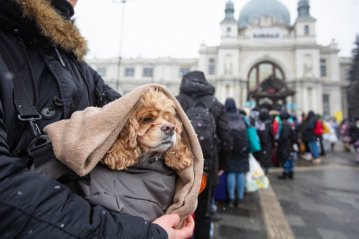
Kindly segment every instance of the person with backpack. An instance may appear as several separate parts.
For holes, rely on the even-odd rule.
[[[229,200],[229,207],[234,207],[236,203],[238,206],[242,200],[244,196],[246,181],[246,174],[249,170],[249,141],[247,131],[247,125],[246,121],[245,116],[239,113],[234,100],[235,99],[228,97],[225,102],[225,108],[229,121],[229,126],[233,143],[233,147],[230,153],[230,157],[227,161],[225,171],[227,175],[227,184]],[[235,192],[237,192],[237,197],[235,197]]]
[[[295,151],[293,145],[297,143],[297,141],[294,122],[290,119],[290,115],[287,111],[280,112],[281,125],[281,129],[279,133],[279,137],[277,141],[278,147],[277,152],[278,158],[283,168],[283,174],[277,177],[284,180],[288,178],[293,180],[294,176],[294,169]]]
[[[309,111],[309,112],[305,121],[303,124],[302,131],[302,139],[306,142],[307,142],[309,150],[312,156],[312,162],[315,163],[319,163],[321,162],[320,155],[320,149],[318,143],[318,137],[315,133],[314,130],[316,126],[317,118],[317,117],[313,111]]]
[[[73,23],[74,6],[77,0],[0,0],[0,7],[0,208],[0,238],[136,238],[183,239],[191,236],[194,228],[194,223],[191,217],[187,217],[181,229],[176,229],[181,220],[177,214],[165,215],[147,223],[143,218],[114,212],[99,206],[92,206],[79,195],[83,194],[74,187],[79,177],[69,171],[62,165],[63,173],[56,175],[46,175],[33,169],[40,165],[49,166],[60,164],[53,156],[51,143],[42,130],[45,126],[62,119],[68,119],[74,111],[82,110],[89,106],[100,107],[121,96],[107,85],[103,80],[83,59],[87,51],[86,41]],[[55,174],[60,170],[53,170]]]
[[[254,152],[253,155],[259,162],[265,173],[266,174],[268,174],[268,170],[272,165],[272,150],[274,138],[273,137],[273,129],[271,119],[268,110],[263,108],[264,109],[260,109],[258,119],[255,123],[255,127],[260,140],[261,150],[257,152]]]
[[[200,71],[191,71],[183,76],[180,87],[180,91],[177,97],[178,100],[191,122],[200,142],[204,159],[204,171],[207,177],[207,184],[205,189],[199,196],[197,209],[195,213],[195,223],[194,238],[199,239],[210,239],[211,216],[213,216],[212,205],[216,186],[218,181],[218,177],[223,171],[226,160],[229,150],[232,146],[229,135],[228,120],[224,110],[224,106],[214,97],[215,89],[206,79],[204,73]]]

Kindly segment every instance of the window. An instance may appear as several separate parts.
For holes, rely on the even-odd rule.
[[[98,67],[97,69],[97,73],[102,77],[106,77],[106,67]]]
[[[227,27],[226,32],[229,33],[231,32],[231,27]]]
[[[270,62],[262,62],[253,66],[249,72],[248,77],[248,86],[250,91],[255,90],[258,84],[271,76],[273,76],[281,80],[285,80],[285,78],[284,74],[282,70],[279,66],[274,63]]]
[[[129,67],[125,68],[125,76],[128,77],[133,77],[135,72],[135,69],[132,67]]]
[[[326,116],[330,116],[330,95],[328,94],[323,94],[323,115]]]
[[[190,68],[185,67],[181,67],[179,70],[179,76],[181,77],[190,71]]]
[[[320,75],[321,77],[325,77],[327,76],[326,65],[326,60],[324,59],[320,59]]]
[[[267,78],[272,75],[274,75],[273,69],[273,65],[268,63],[264,63],[259,65],[259,69],[258,73],[259,75],[259,79],[262,79],[263,80]]]
[[[147,67],[145,68],[143,68],[143,77],[153,77],[153,68]]]
[[[310,31],[309,32],[309,27],[310,26],[306,25],[304,27],[304,33],[305,35],[309,35]]]
[[[349,68],[345,68],[344,72],[345,70],[345,80],[350,81],[351,71],[352,70],[348,67]]]
[[[215,60],[214,58],[210,58],[209,60],[208,69],[208,74],[211,75],[215,75],[215,69],[216,71],[215,66]]]

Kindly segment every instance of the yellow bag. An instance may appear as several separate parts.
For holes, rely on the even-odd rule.
[[[329,125],[328,127],[327,123],[323,123],[323,134],[329,134],[330,132]]]

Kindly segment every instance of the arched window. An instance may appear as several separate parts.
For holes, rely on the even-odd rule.
[[[309,35],[310,31],[309,32],[309,27],[310,26],[306,25],[304,27],[304,33],[305,35]]]
[[[277,64],[270,62],[265,61],[263,62],[258,63],[251,68],[248,75],[248,90],[251,91],[255,90],[255,89],[259,83],[271,76],[273,76],[278,79],[285,80],[285,76],[282,70]]]

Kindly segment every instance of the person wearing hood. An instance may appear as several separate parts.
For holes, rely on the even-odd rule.
[[[213,117],[215,126],[215,134],[214,136],[218,142],[210,152],[202,149],[205,160],[205,167],[208,167],[207,174],[208,174],[207,185],[205,189],[199,196],[197,209],[195,213],[195,226],[194,237],[202,239],[210,239],[210,232],[211,216],[213,216],[212,203],[214,199],[214,193],[218,180],[218,176],[223,173],[224,165],[228,156],[227,154],[232,145],[231,141],[229,139],[230,132],[228,126],[228,120],[226,116],[223,104],[221,103],[214,97],[215,89],[206,79],[204,73],[200,71],[193,71],[184,75],[180,87],[180,91],[177,98],[182,107],[187,114],[191,107],[198,102],[200,102],[206,106]]]
[[[269,169],[272,165],[272,149],[274,141],[272,126],[271,120],[270,117],[269,112],[268,110],[263,108],[264,109],[260,109],[258,119],[255,123],[255,127],[260,140],[261,148],[261,150],[257,152],[254,152],[253,155],[259,162],[261,166],[264,170],[266,175],[267,174]]]
[[[1,0],[0,5],[0,173],[0,229],[2,238],[155,238],[187,238],[191,236],[194,228],[193,218],[187,218],[181,229],[175,229],[179,224],[179,216],[175,214],[163,216],[150,223],[139,217],[131,216],[114,212],[99,206],[92,206],[80,196],[81,192],[76,190],[77,194],[71,191],[69,186],[71,182],[78,179],[75,175],[69,174],[60,181],[29,168],[34,166],[33,161],[39,158],[47,160],[53,157],[50,149],[35,155],[33,149],[42,149],[34,146],[52,145],[48,144],[30,144],[44,139],[43,128],[56,121],[70,118],[73,112],[82,110],[89,106],[101,107],[121,96],[104,83],[103,79],[89,66],[83,60],[87,50],[86,42],[73,22],[74,6],[78,0]],[[68,182],[66,186],[60,182]]]
[[[290,179],[294,179],[294,153],[295,151],[293,145],[297,143],[297,140],[295,131],[295,127],[293,122],[290,118],[290,114],[285,111],[280,112],[280,117],[282,124],[281,129],[279,133],[279,137],[277,141],[278,145],[277,154],[279,160],[283,168],[283,174],[277,177],[284,180],[288,178]]]
[[[312,156],[314,164],[315,163],[319,163],[321,162],[320,155],[320,151],[318,143],[318,137],[314,132],[314,131],[316,124],[318,118],[317,117],[313,111],[309,111],[309,112],[302,128],[302,135],[303,141],[307,142],[309,150]]]
[[[233,147],[230,154],[231,156],[226,164],[225,171],[227,175],[227,187],[229,199],[229,207],[234,207],[235,203],[240,204],[243,199],[245,190],[246,180],[246,174],[249,170],[249,153],[247,127],[246,120],[244,116],[239,113],[234,98],[227,98],[225,102],[225,107],[226,113],[229,119],[229,127],[231,130],[231,136],[230,136],[233,140]],[[237,197],[235,197],[235,192],[237,192]]]

